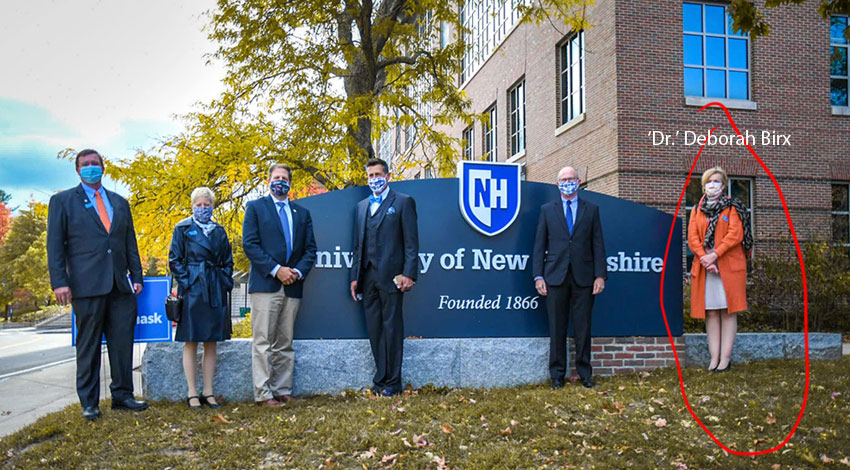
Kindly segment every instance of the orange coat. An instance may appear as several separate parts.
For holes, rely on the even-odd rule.
[[[743,227],[741,219],[734,207],[728,207],[721,212],[715,228],[715,252],[718,256],[717,263],[726,296],[729,314],[747,310],[746,285],[746,257],[742,243],[743,239]],[[688,243],[691,250],[695,255],[691,272],[691,317],[696,318],[705,318],[705,292],[706,272],[699,259],[707,253],[703,245],[708,222],[707,216],[698,209],[701,202],[692,209],[688,230]]]

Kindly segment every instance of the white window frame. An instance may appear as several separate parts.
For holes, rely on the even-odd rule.
[[[482,142],[483,146],[482,151],[482,156],[484,160],[494,162],[498,160],[498,149],[497,140],[498,130],[497,107],[495,102],[486,112],[488,115],[488,122],[483,125],[483,134]]]
[[[850,227],[850,210],[835,210],[830,207],[831,211],[830,224],[830,241],[834,244],[845,246],[850,246],[850,239],[843,242],[835,240],[834,235],[832,232],[832,216],[843,216],[848,218],[848,227]],[[830,188],[832,191],[832,186],[843,186],[847,189],[848,193],[848,199],[850,199],[850,182],[842,181],[832,181]],[[850,209],[850,205],[848,205],[848,209]]]
[[[579,31],[568,38],[558,47],[559,79],[559,98],[558,109],[559,119],[558,126],[561,126],[581,117],[585,112],[586,100],[585,38],[584,31]],[[574,89],[573,75],[575,66],[579,68],[580,82],[577,89]],[[572,52],[572,44],[578,40],[579,58],[574,58]],[[578,112],[573,113],[572,111],[577,101]]]
[[[832,114],[841,115],[850,115],[850,65],[848,65],[848,75],[832,75],[830,65],[830,80],[835,79],[844,79],[848,81],[848,105],[833,105],[830,97],[830,103],[832,110]],[[830,36],[830,56],[833,48],[844,48],[846,52],[845,53],[848,58],[848,62],[850,62],[850,44],[833,43],[831,33]],[[848,23],[848,28],[850,28],[850,17],[843,15],[832,15],[830,19],[830,31],[831,29],[831,19],[834,17],[847,19]]]
[[[526,118],[525,107],[526,101],[526,84],[524,76],[520,81],[509,90],[508,94],[509,124],[509,141],[510,145],[509,149],[511,157],[521,154],[527,149]]]
[[[463,158],[466,160],[474,160],[474,125],[470,125],[470,126],[463,130],[462,134],[463,144]]]
[[[684,95],[688,98],[694,98],[712,101],[720,101],[726,104],[724,100],[728,100],[732,106],[738,109],[755,109],[752,97],[752,44],[749,34],[741,36],[728,33],[727,15],[729,14],[727,5],[720,3],[693,1],[687,1],[682,3],[684,9],[684,4],[693,4],[701,6],[702,32],[684,31],[684,16],[682,20],[682,26],[681,31],[683,43],[683,57],[682,68],[683,86],[685,68],[698,68],[702,70],[703,79],[702,81],[703,87],[701,95]],[[708,37],[723,38],[724,42],[724,56],[727,64],[729,63],[729,39],[745,40],[747,48],[747,68],[743,69],[730,67],[725,64],[723,67],[711,66],[707,64],[706,46]],[[684,64],[684,39],[685,35],[693,35],[702,37],[702,65]],[[724,33],[707,33],[706,28],[705,6],[719,6],[724,8]],[[706,96],[707,82],[707,72],[709,70],[723,70],[725,75],[725,96],[721,97]],[[730,72],[747,72],[747,99],[742,99],[729,98],[729,92],[730,82],[729,78]],[[691,100],[686,104],[696,106],[702,106],[695,100]]]

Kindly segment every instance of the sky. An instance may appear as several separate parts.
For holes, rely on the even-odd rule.
[[[132,158],[137,149],[150,149],[163,137],[179,132],[182,127],[175,117],[193,110],[196,103],[210,101],[222,91],[223,66],[216,63],[207,65],[207,54],[215,51],[215,45],[202,30],[208,20],[204,13],[215,6],[215,0],[55,0],[12,1],[0,2],[0,188],[13,196],[9,206],[24,206],[31,200],[46,202],[53,193],[79,183],[73,163],[55,158],[65,148],[93,148],[112,159]],[[107,188],[126,194],[125,189],[104,178]]]

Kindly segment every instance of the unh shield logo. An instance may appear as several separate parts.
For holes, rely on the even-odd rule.
[[[459,180],[459,204],[462,215],[471,226],[484,235],[491,236],[497,235],[508,228],[518,216],[521,196],[520,189],[520,165],[516,164],[487,162],[460,161],[458,169]]]

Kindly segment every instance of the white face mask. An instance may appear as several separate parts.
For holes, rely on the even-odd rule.
[[[722,183],[718,182],[711,181],[705,184],[705,194],[710,198],[716,198],[721,194],[722,190]]]

